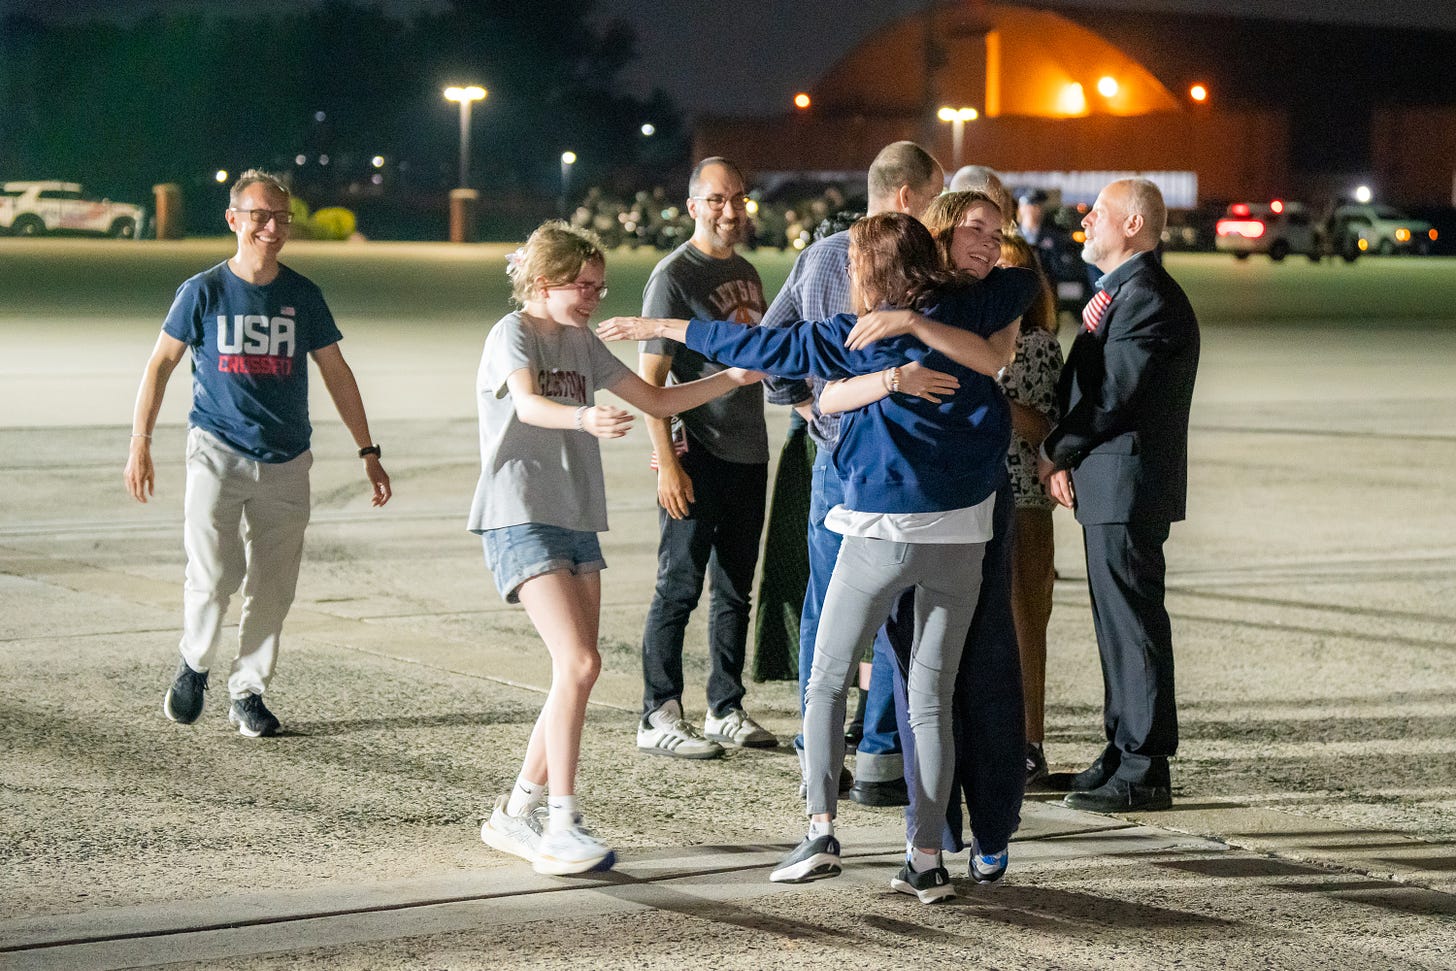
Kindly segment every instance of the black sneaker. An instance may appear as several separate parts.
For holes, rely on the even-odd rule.
[[[278,720],[265,705],[260,694],[249,694],[244,697],[233,701],[229,713],[229,721],[238,727],[240,734],[254,738],[274,735],[280,730],[280,724]]]
[[[841,873],[840,856],[840,846],[835,836],[828,835],[815,838],[807,836],[792,852],[782,859],[770,876],[771,882],[803,882],[837,876]]]
[[[1037,743],[1028,743],[1026,747],[1025,765],[1026,769],[1026,785],[1029,790],[1041,786],[1047,779],[1049,771],[1042,745]]]
[[[945,866],[938,866],[928,871],[918,872],[914,871],[907,860],[898,873],[889,883],[892,890],[916,896],[922,904],[928,904],[950,899],[956,895]]]
[[[185,660],[181,660],[172,686],[168,690],[164,699],[164,714],[170,720],[179,724],[190,724],[196,721],[204,707],[204,693],[207,689],[208,673],[193,671]]]

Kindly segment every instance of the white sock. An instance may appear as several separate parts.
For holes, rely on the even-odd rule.
[[[917,848],[913,848],[908,856],[908,860],[911,870],[918,873],[925,872],[941,866],[941,853],[937,851],[927,851]]]
[[[808,835],[810,839],[816,839],[820,837],[834,835],[834,824],[832,820],[826,821],[821,821],[811,820],[809,826]]]
[[[552,795],[548,800],[550,830],[557,831],[568,829],[576,825],[579,818],[577,799],[574,795],[564,796],[556,796]]]
[[[508,801],[506,809],[507,814],[514,817],[520,817],[545,800],[546,788],[545,784],[537,784],[530,781],[522,774],[518,776]]]

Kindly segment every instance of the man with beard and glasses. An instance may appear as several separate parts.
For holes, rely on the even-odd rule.
[[[1084,220],[1084,260],[1102,272],[1056,389],[1061,418],[1042,442],[1037,472],[1054,499],[1074,512],[1083,529],[1092,613],[1104,680],[1105,748],[1089,767],[1069,778],[1066,805],[1075,809],[1107,813],[1167,809],[1171,804],[1170,758],[1176,753],[1178,737],[1171,624],[1164,604],[1166,565],[1163,548],[1173,523],[1186,518],[1188,425],[1200,349],[1198,321],[1186,294],[1157,260],[1155,250],[1167,218],[1161,190],[1147,179],[1124,179],[1106,185]]]
[[[660,534],[657,583],[643,634],[644,703],[636,744],[645,753],[705,760],[723,755],[724,747],[774,747],[778,740],[743,711],[745,661],[751,592],[764,516],[769,455],[761,389],[754,383],[667,421],[646,417],[657,469]],[[687,212],[694,220],[693,236],[657,264],[644,290],[643,316],[715,319],[757,325],[766,308],[759,274],[736,250],[749,229],[743,174],[731,160],[713,156],[698,163],[690,178]],[[702,592],[705,576],[711,578],[707,710],[701,734],[684,716],[682,659],[686,626]],[[674,340],[655,339],[641,343],[640,374],[651,384],[685,383],[724,369]]]

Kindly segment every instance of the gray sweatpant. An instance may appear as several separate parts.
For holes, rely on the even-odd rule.
[[[825,597],[806,694],[803,730],[808,814],[836,813],[839,769],[843,762],[846,695],[859,661],[900,595],[909,588],[915,588],[914,640],[907,683],[909,722],[915,734],[916,815],[907,817],[907,839],[912,846],[939,847],[953,778],[952,696],[960,660],[978,600],[985,544],[913,544],[861,537],[845,537]]]
[[[184,503],[184,544],[187,557],[184,590],[184,614],[180,653],[194,670],[210,670],[221,644],[223,624],[232,595],[242,586],[243,597],[237,655],[231,666],[227,688],[232,699],[264,692],[275,667],[282,626],[294,596],[310,509],[309,471],[313,454],[308,451],[285,463],[261,463],[231,449],[203,429],[191,427],[187,445],[187,482]]]

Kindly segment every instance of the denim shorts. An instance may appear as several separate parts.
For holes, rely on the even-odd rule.
[[[508,603],[519,603],[518,588],[527,580],[548,573],[565,570],[577,575],[599,572],[606,568],[596,532],[579,531],[538,523],[527,523],[487,530],[482,533],[485,561],[494,577],[497,589]]]

